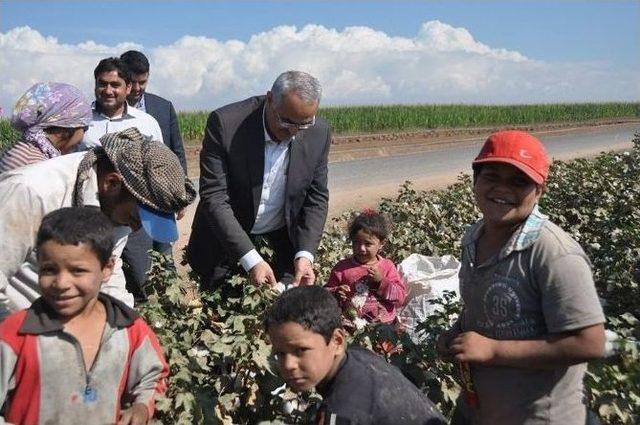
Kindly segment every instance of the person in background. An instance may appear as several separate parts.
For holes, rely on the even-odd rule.
[[[353,255],[338,262],[331,272],[328,283],[324,286],[333,293],[340,303],[347,320],[352,320],[359,316],[369,322],[390,323],[394,322],[396,318],[396,309],[402,305],[406,297],[407,290],[406,285],[400,276],[394,263],[390,260],[381,256],[380,252],[389,235],[389,224],[387,219],[379,212],[372,210],[365,210],[354,218],[350,224],[348,232],[352,245]]]
[[[176,112],[172,103],[168,100],[155,94],[146,91],[150,75],[150,65],[148,59],[142,52],[131,50],[122,54],[120,58],[127,66],[131,74],[131,90],[127,98],[128,104],[140,110],[145,112],[155,118],[160,127],[164,142],[177,156],[186,173],[187,171],[187,166],[184,147]]]
[[[186,174],[187,168],[184,148],[176,112],[171,102],[161,97],[146,91],[150,73],[150,66],[147,57],[139,51],[131,50],[122,54],[120,58],[127,66],[131,74],[131,90],[127,98],[129,105],[147,113],[156,119],[160,127],[164,142],[177,156]],[[152,249],[164,255],[172,256],[172,244],[152,241],[144,231],[130,233],[128,242],[122,256],[129,266],[125,272],[129,289],[140,303],[147,300],[144,288],[151,262],[148,252]],[[177,219],[180,220],[184,215],[184,210],[177,213]]]
[[[473,163],[475,201],[483,217],[468,229],[462,241],[462,264],[459,274],[463,311],[453,327],[438,338],[438,351],[445,360],[459,362],[465,382],[465,396],[460,398],[455,423],[518,425],[584,425],[587,413],[583,391],[583,379],[588,361],[603,357],[605,344],[604,315],[596,292],[589,260],[579,244],[541,212],[538,205],[548,175],[549,160],[543,144],[530,134],[520,131],[502,131],[490,135]]]
[[[49,82],[35,84],[24,93],[16,103],[11,120],[11,125],[18,131],[22,133],[21,139],[4,153],[0,159],[0,173],[68,153],[83,139],[85,131],[91,122],[92,116],[90,104],[78,88],[68,84],[62,83]]]
[[[0,326],[0,405],[5,405],[0,422],[18,424],[55,423],[80,424],[85,423],[145,425],[153,415],[155,397],[165,392],[169,368],[154,332],[135,311],[108,295],[100,293],[100,286],[109,279],[114,267],[113,250],[113,227],[108,218],[96,207],[69,207],[53,211],[44,217],[38,231],[35,245],[40,265],[38,279],[42,295],[30,308],[10,315]]]
[[[125,63],[117,57],[102,59],[94,69],[95,89],[95,99],[92,112],[92,120],[81,144],[81,149],[86,149],[100,144],[100,138],[106,134],[117,132],[134,127],[143,135],[159,142],[163,142],[163,137],[158,122],[150,115],[127,104],[127,98],[131,90],[131,74]]]

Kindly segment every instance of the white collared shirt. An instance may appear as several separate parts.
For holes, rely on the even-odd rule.
[[[153,140],[164,142],[159,124],[152,116],[136,108],[125,104],[125,109],[122,115],[113,117],[109,117],[96,110],[96,106],[94,101],[93,108],[93,115],[91,124],[86,132],[78,150],[85,150],[95,146],[100,145],[99,139],[106,134],[121,131],[131,127],[136,127],[143,135],[152,137]]]
[[[146,107],[145,98],[145,94],[143,93],[138,101],[135,105],[131,105],[133,106],[137,109],[142,111],[146,113],[147,112]]]
[[[54,210],[72,205],[72,199],[79,165],[86,154],[82,152],[65,155],[12,170],[0,175],[0,238],[4,246],[0,250],[0,321],[7,311],[13,312],[27,307],[40,296],[38,281],[38,265],[35,253],[35,238],[41,220],[44,215]],[[126,289],[120,256],[125,245],[130,228],[118,225],[114,233],[115,244],[113,254],[116,261],[114,271],[109,280],[102,285],[101,291],[120,300],[133,307],[133,297]],[[82,187],[84,205],[99,206],[96,168]]]
[[[264,158],[263,183],[259,206],[254,224],[251,233],[256,235],[263,234],[282,228],[286,225],[285,216],[285,201],[288,165],[289,165],[289,150],[291,143],[295,143],[295,135],[289,139],[279,142],[273,141],[267,132],[264,106],[263,111],[263,124],[265,153]],[[257,251],[253,249],[241,257],[239,261],[242,267],[247,271],[263,260]],[[305,257],[313,263],[315,257],[307,251],[299,251],[293,258]]]
[[[251,231],[252,234],[264,234],[281,228],[286,225],[284,214],[285,208],[285,194],[287,179],[287,171],[289,160],[289,148],[294,138],[279,142],[273,141],[266,130],[264,131],[265,139],[265,148],[263,178],[263,183],[261,196],[254,225]]]

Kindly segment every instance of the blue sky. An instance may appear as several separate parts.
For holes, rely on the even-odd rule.
[[[55,37],[58,45],[71,45],[86,56],[85,42],[92,41],[117,55],[118,49],[131,43],[149,54],[153,65],[169,64],[167,49],[182,49],[178,42],[188,35],[214,40],[214,47],[231,40],[240,40],[246,49],[250,47],[252,38],[265,33],[270,34],[281,25],[294,26],[297,32],[292,39],[308,38],[296,47],[300,60],[299,64],[291,57],[288,64],[319,70],[325,65],[306,61],[318,35],[304,35],[301,30],[307,25],[316,25],[346,37],[345,28],[361,26],[389,37],[416,42],[425,38],[419,33],[425,23],[436,21],[452,28],[447,38],[457,43],[466,31],[476,44],[486,46],[493,51],[502,49],[519,54],[537,66],[508,68],[501,61],[498,72],[521,73],[519,78],[530,81],[536,69],[548,75],[547,92],[551,94],[575,80],[557,81],[563,74],[587,66],[582,100],[578,89],[570,89],[562,96],[544,98],[536,95],[546,87],[532,88],[531,101],[606,100],[607,91],[589,92],[587,85],[600,83],[611,72],[610,78],[618,80],[609,91],[612,100],[638,98],[640,90],[637,74],[640,69],[640,1],[394,1],[320,2],[312,1],[290,2],[205,2],[149,1],[141,2],[109,1],[53,1],[43,2],[4,0],[0,3],[0,36],[25,25],[43,37]],[[424,101],[457,102],[526,102],[529,97],[510,94],[496,95],[460,92],[448,98],[439,94],[456,87],[455,81],[447,81],[440,91],[429,92]],[[465,68],[470,57],[461,58],[462,62],[455,62],[455,50],[478,56],[482,49],[467,48],[466,41],[445,48],[441,61],[427,50],[421,64]],[[414,98],[402,94],[386,80],[392,77],[379,72],[386,89],[381,86],[378,96],[359,94],[352,98],[357,102],[414,102]],[[170,91],[187,106],[195,91],[175,89]],[[496,64],[489,64],[486,57],[475,57],[472,63],[496,73]],[[212,59],[204,65],[212,72],[220,67],[225,58]],[[380,60],[371,64],[373,68],[388,69],[391,64]],[[262,86],[273,77],[269,75],[254,75]],[[428,33],[437,39],[426,43],[443,45],[438,31]],[[356,43],[369,43],[367,35],[350,40]],[[238,83],[246,92],[259,84],[248,86]],[[335,103],[351,103],[335,96]],[[470,73],[468,79],[478,78],[478,73]],[[411,60],[410,56],[398,56],[399,60]],[[206,77],[199,88],[206,90]],[[269,64],[278,64],[271,58],[265,58]],[[171,80],[171,76],[163,75],[163,82]],[[231,98],[233,93],[224,93],[223,98]],[[325,54],[336,49],[326,46]],[[464,75],[457,79],[465,86]],[[514,88],[523,85],[513,80]],[[542,78],[534,84],[546,84]],[[402,77],[410,80],[418,75]],[[395,53],[398,46],[389,48]],[[288,55],[286,51],[275,55]]]
[[[468,29],[477,40],[492,46],[516,50],[538,59],[556,60],[611,60],[621,63],[640,63],[640,1],[475,1],[467,2],[445,1],[382,1],[370,2],[306,1],[290,2],[156,1],[121,2],[111,1],[48,1],[46,7],[37,6],[35,1],[2,0],[0,30],[4,31],[17,26],[28,25],[44,34],[54,36],[64,43],[78,43],[89,40],[111,45],[131,40],[150,48],[169,43],[186,34],[207,36],[221,40],[237,39],[245,41],[252,35],[279,25],[294,25],[317,24],[340,30],[348,26],[368,26],[394,36],[411,36],[422,22],[436,19],[451,25]]]

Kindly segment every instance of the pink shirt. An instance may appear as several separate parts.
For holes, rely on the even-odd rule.
[[[364,298],[364,305],[357,309],[358,316],[372,322],[391,323],[396,317],[396,309],[402,305],[406,297],[406,286],[399,274],[394,263],[388,259],[378,256],[378,261],[376,265],[380,270],[382,279],[379,285],[368,276],[367,266],[360,264],[352,258],[343,259],[333,268],[328,283],[324,286],[335,294],[340,286],[348,285],[351,289],[347,300],[341,300],[343,309],[348,309],[353,304],[352,300],[356,297]]]

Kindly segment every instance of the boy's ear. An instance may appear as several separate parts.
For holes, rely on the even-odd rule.
[[[345,330],[342,328],[336,328],[333,332],[332,336],[331,341],[336,347],[338,353],[342,353],[342,352],[346,351],[346,347],[347,343],[346,334]]]
[[[123,185],[122,181],[122,177],[118,172],[112,171],[107,173],[100,179],[98,184],[99,188],[98,187],[99,192],[104,194],[108,193],[119,192]]]
[[[113,256],[111,256],[103,268],[102,269],[103,278],[102,276],[102,283],[106,283],[110,278],[113,273],[115,266],[115,260]]]

